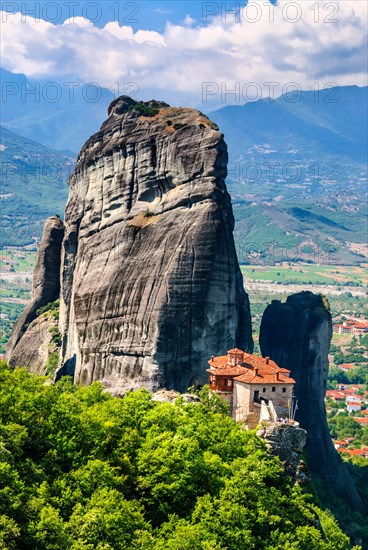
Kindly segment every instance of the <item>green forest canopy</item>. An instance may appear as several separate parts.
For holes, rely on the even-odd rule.
[[[11,370],[3,361],[0,365],[0,548],[4,549],[143,550],[263,550],[344,550],[350,548],[349,538],[341,532],[330,513],[317,508],[311,497],[285,477],[281,462],[268,454],[265,443],[252,432],[245,431],[228,416],[225,405],[205,388],[200,392],[200,403],[185,404],[180,398],[175,404],[154,402],[150,393],[144,390],[129,393],[122,399],[110,397],[97,382],[88,387],[73,386],[67,378],[54,385],[47,383],[45,378],[29,374],[25,369]]]

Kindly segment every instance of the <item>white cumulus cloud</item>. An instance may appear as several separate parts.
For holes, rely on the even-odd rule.
[[[33,77],[49,78],[69,74],[77,74],[85,81],[95,81],[106,87],[117,81],[135,81],[141,89],[149,88],[187,92],[200,98],[204,82],[215,83],[215,89],[242,89],[249,83],[257,83],[264,91],[266,82],[280,83],[280,90],[286,83],[295,82],[304,90],[316,82],[323,84],[334,82],[340,85],[353,84],[366,85],[367,3],[360,0],[337,0],[333,2],[297,1],[280,0],[274,8],[263,0],[252,0],[251,4],[242,10],[240,20],[233,14],[217,15],[208,22],[195,22],[187,17],[182,25],[167,24],[163,33],[141,29],[137,31],[114,22],[107,23],[104,28],[99,28],[84,18],[78,17],[58,25],[15,14],[3,13],[1,56],[3,67]]]

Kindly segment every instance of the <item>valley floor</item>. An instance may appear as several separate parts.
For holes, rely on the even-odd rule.
[[[315,293],[319,293],[327,295],[338,296],[344,293],[350,293],[354,296],[363,297],[367,295],[366,291],[361,287],[344,286],[324,285],[316,285],[304,283],[302,284],[284,284],[273,281],[268,282],[252,281],[245,279],[245,287],[248,292],[256,292],[274,294],[284,293],[288,295],[307,290]]]

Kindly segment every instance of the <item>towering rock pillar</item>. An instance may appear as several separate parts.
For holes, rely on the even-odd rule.
[[[224,181],[227,174],[227,148],[218,127],[197,110],[173,107],[154,101],[143,103],[122,96],[111,104],[108,118],[99,131],[89,139],[81,151],[76,168],[70,180],[70,193],[65,215],[65,237],[63,245],[60,328],[63,335],[62,363],[75,368],[75,381],[85,383],[100,380],[115,393],[144,386],[153,389],[161,386],[182,391],[193,385],[206,383],[207,358],[235,346],[252,351],[251,323],[248,298],[244,290],[233,239],[234,222],[230,198]]]
[[[41,346],[48,329],[39,330],[46,317],[35,319],[38,308],[60,296],[60,312],[58,342],[61,336],[60,367],[56,377],[73,373],[75,381],[86,384],[98,379],[114,393],[123,393],[128,389],[165,387],[182,391],[190,386],[206,383],[207,358],[236,346],[252,352],[251,320],[248,297],[244,290],[233,239],[234,220],[230,198],[225,185],[228,155],[224,140],[216,125],[198,111],[184,108],[173,108],[161,102],[136,102],[126,96],[113,101],[109,109],[109,117],[98,132],[90,138],[81,150],[75,170],[69,181],[70,192],[65,214],[65,233],[60,256],[64,227],[59,219],[53,218],[47,222],[37,261],[33,301],[16,325],[9,347],[10,362],[34,368],[35,354],[27,354],[27,346],[38,329],[37,345]],[[41,358],[37,357],[38,372]],[[21,343],[21,353],[16,352]]]
[[[326,390],[328,371],[328,356],[332,332],[332,324],[328,301],[325,297],[308,292],[302,292],[288,297],[285,303],[275,300],[266,309],[262,319],[260,333],[260,348],[263,356],[269,356],[279,365],[290,370],[292,377],[296,380],[295,395],[297,404],[296,417],[301,427],[307,430],[307,460],[310,471],[320,476],[330,491],[334,492],[356,510],[362,511],[363,505],[347,469],[333,445],[328,429],[324,399]]]
[[[47,329],[45,323],[31,327],[31,323],[36,320],[38,309],[58,299],[60,294],[60,274],[61,248],[64,235],[64,225],[60,218],[56,216],[46,219],[42,239],[37,254],[33,277],[32,300],[15,324],[10,341],[7,346],[7,357],[11,365],[29,366],[34,370],[41,366],[44,354],[39,355],[39,347],[43,345],[44,333]],[[29,331],[28,327],[34,330]]]

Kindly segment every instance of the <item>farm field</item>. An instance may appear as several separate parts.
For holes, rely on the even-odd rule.
[[[7,247],[7,248],[0,249],[0,271],[1,275],[10,272],[23,272],[32,273],[34,266],[36,253],[34,247],[28,248]]]
[[[293,265],[283,264],[272,266],[259,266],[255,265],[245,266],[240,266],[244,279],[251,282],[264,281],[276,282],[280,284],[330,285],[339,286],[367,287],[367,265],[355,266],[336,266],[332,265],[298,264]]]
[[[368,315],[366,293],[366,269],[362,266],[338,266],[304,265],[299,263],[292,265],[260,266],[241,266],[245,287],[250,297],[253,322],[253,334],[258,352],[258,336],[259,326],[264,309],[274,299],[285,301],[288,295],[305,290],[327,295],[331,305],[331,311],[333,318],[341,315],[350,316]],[[14,323],[30,299],[32,282],[32,271],[35,261],[35,251],[31,249],[10,247],[0,251],[0,354],[4,352],[4,347],[9,337]],[[333,344],[338,335],[334,335]]]
[[[32,277],[32,272],[35,261],[35,253],[34,249],[10,247],[5,249],[0,249],[0,354],[3,354],[5,350],[5,345],[8,340],[11,333],[12,327],[31,297]]]

